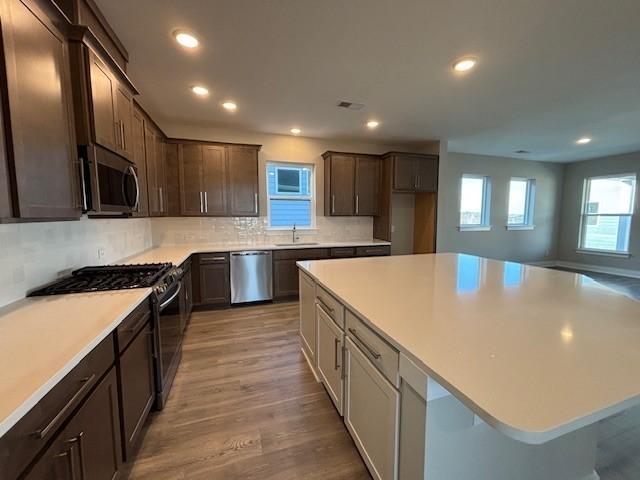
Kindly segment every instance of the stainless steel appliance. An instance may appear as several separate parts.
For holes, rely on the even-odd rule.
[[[135,165],[127,160],[99,146],[90,146],[79,149],[82,181],[82,194],[84,210],[93,215],[129,215],[138,210],[140,197],[140,185]]]
[[[272,255],[271,251],[242,251],[240,252],[231,252],[230,257],[231,303],[233,304],[262,301],[270,300],[273,298],[272,275]]]
[[[187,320],[186,306],[188,302],[187,289],[183,287],[184,273],[181,267],[175,267],[169,263],[160,264],[124,265],[87,267],[75,271],[69,276],[30,293],[29,296],[38,296],[139,288],[153,288],[151,300],[153,319],[154,364],[156,389],[156,408],[163,409],[181,358],[182,339]]]

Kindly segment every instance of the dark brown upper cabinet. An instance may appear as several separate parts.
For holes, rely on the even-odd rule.
[[[225,146],[194,144],[179,145],[180,185],[180,214],[190,216],[225,216],[227,211],[226,202],[227,194],[226,155]]]
[[[0,215],[6,217],[9,212],[11,216],[27,219],[72,219],[80,217],[81,209],[78,182],[78,166],[74,128],[69,60],[69,45],[66,39],[66,21],[58,9],[48,3],[29,0],[3,0],[0,4],[4,67],[1,72],[7,87],[3,90],[2,106],[7,149],[0,161],[0,182],[8,187],[0,196]]]
[[[202,145],[196,144],[178,145],[180,182],[180,211],[182,215],[204,215],[203,174],[203,164]]]
[[[393,190],[400,192],[436,192],[438,183],[438,155],[404,153],[398,152],[389,152],[383,156],[392,160],[393,172]]]
[[[381,161],[380,157],[373,155],[362,155],[329,151],[323,154],[325,169],[324,173],[325,179],[325,215],[332,216],[374,216],[378,214],[380,182],[380,167]]]
[[[229,186],[229,205],[228,213],[232,216],[259,216],[258,163],[258,149],[252,146],[226,145]]]
[[[135,164],[137,172],[140,191],[138,210],[132,215],[144,217],[149,215],[149,204],[147,178],[147,164],[145,150],[145,122],[143,113],[139,109],[135,108],[132,115],[131,136],[131,148],[132,152],[131,161]]]
[[[165,159],[164,155],[165,151],[161,135],[150,122],[145,124],[145,149],[147,165],[147,182],[149,202],[149,212],[150,216],[166,216],[168,213],[167,188],[167,181],[165,173]]]
[[[203,180],[202,184],[203,190],[205,215],[216,216],[223,216],[227,214],[228,185],[227,184],[228,177],[227,172],[227,151],[225,147],[217,145],[203,145]],[[257,180],[256,178],[255,187],[257,192]]]

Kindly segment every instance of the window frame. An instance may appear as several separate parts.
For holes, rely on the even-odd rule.
[[[520,177],[511,177],[509,181],[509,187],[507,197],[507,215],[506,230],[531,230],[535,229],[534,219],[535,213],[536,178]],[[511,183],[514,181],[525,181],[526,183],[524,222],[522,223],[509,223],[510,198],[511,188]]]
[[[589,177],[585,177],[583,183],[583,192],[581,204],[578,240],[578,245],[575,252],[589,254],[628,258],[630,255],[628,248],[626,251],[588,248],[583,246],[586,236],[588,219],[594,217],[599,221],[599,217],[629,217],[630,226],[628,235],[627,244],[630,245],[633,220],[637,209],[638,191],[638,177],[637,173],[616,173]],[[630,213],[616,213],[596,214],[587,212],[588,205],[594,202],[589,202],[590,189],[592,180],[624,178],[625,177],[634,177],[634,186],[630,203]]]
[[[300,226],[296,225],[296,230],[317,230],[316,215],[316,193],[315,170],[315,164],[299,162],[266,161],[264,169],[265,174],[267,209],[267,225],[266,230],[274,232],[292,230],[293,226],[271,226],[271,200],[298,200],[302,201],[311,200],[311,224],[308,226]],[[276,169],[276,192],[277,190],[277,172],[279,168],[294,169],[306,168],[310,170],[309,187],[310,195],[290,194],[283,193],[271,195],[269,192],[269,175],[268,168],[273,165]]]
[[[467,232],[474,231],[490,231],[491,229],[490,219],[491,199],[491,177],[486,175],[476,174],[462,174],[459,183],[458,206],[458,230]],[[462,194],[463,182],[465,178],[474,179],[479,179],[483,180],[483,186],[481,212],[481,223],[477,224],[462,224],[460,216],[462,212]]]

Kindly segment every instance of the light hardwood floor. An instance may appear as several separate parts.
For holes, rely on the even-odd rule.
[[[184,341],[182,361],[165,410],[153,415],[130,475],[131,480],[218,479],[230,480],[273,479],[370,479],[369,475],[345,427],[322,386],[315,381],[300,351],[298,332],[299,312],[296,302],[291,303],[194,313]]]
[[[289,303],[194,313],[183,345],[183,359],[165,410],[153,414],[135,462],[131,466],[130,480],[198,480],[307,479],[354,480],[371,478],[344,426],[322,386],[316,383],[300,352],[298,332],[298,303]],[[603,480],[640,480],[640,409],[634,409],[600,423],[597,469]]]

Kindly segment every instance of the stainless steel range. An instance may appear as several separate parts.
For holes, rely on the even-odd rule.
[[[156,389],[156,408],[162,409],[165,403],[181,358],[181,350],[184,326],[186,322],[186,290],[182,288],[184,272],[181,267],[176,267],[169,263],[160,263],[156,264],[122,265],[87,267],[74,271],[68,276],[30,293],[29,296],[42,296],[75,293],[92,292],[139,288],[153,288],[151,297],[154,333],[154,358]]]

